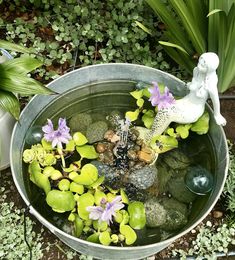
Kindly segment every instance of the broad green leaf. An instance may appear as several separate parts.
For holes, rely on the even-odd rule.
[[[153,110],[150,110],[146,111],[142,117],[142,120],[146,128],[150,129],[152,127],[155,116],[155,114]]]
[[[208,132],[209,128],[209,114],[208,112],[204,112],[204,113],[196,122],[192,124],[192,126],[190,130],[197,133],[198,134],[203,135],[201,134],[206,134]]]
[[[11,92],[18,93],[23,95],[42,94],[50,94],[54,93],[53,91],[45,87],[39,82],[33,79],[26,76],[8,71],[5,70],[3,66],[5,64],[0,64],[0,76],[1,80],[0,85],[0,89],[5,90]]]
[[[47,204],[55,211],[59,213],[63,213],[64,212],[73,210],[76,204],[76,202],[74,198],[73,193],[70,191],[51,190],[47,195],[46,200]]]
[[[140,99],[137,99],[136,103],[139,108],[143,107],[144,103],[144,99],[142,98],[138,98]]]
[[[136,241],[137,237],[136,233],[135,232],[130,226],[126,225],[120,225],[120,232],[123,236],[124,234],[125,239],[125,243],[128,245],[131,245]]]
[[[47,176],[41,173],[41,169],[39,163],[35,161],[33,161],[29,166],[30,180],[36,185],[40,188],[43,189],[46,194],[48,194],[51,190],[51,186],[49,180]]]
[[[4,62],[4,69],[11,72],[19,74],[26,74],[34,70],[44,64],[40,61],[31,57],[21,57],[19,58],[15,58]]]
[[[189,129],[191,128],[191,124],[186,124],[188,125],[179,125],[176,127],[176,131],[182,139],[186,139],[189,135]]]
[[[98,177],[98,171],[96,167],[94,165],[90,164],[86,164],[82,167],[81,172],[81,174],[74,178],[74,182],[78,183],[79,184],[86,185],[90,185],[97,181]]]
[[[132,122],[138,119],[139,113],[140,112],[139,109],[134,110],[136,111],[127,111],[125,115],[125,118],[127,118]]]
[[[142,29],[142,30],[151,35],[152,35],[151,30],[150,30],[141,23],[137,21],[135,21],[136,25]]]
[[[76,149],[78,153],[79,153],[82,158],[92,159],[96,159],[98,157],[98,153],[97,155],[95,148],[91,145],[84,145],[82,146],[76,146]]]
[[[176,138],[171,136],[165,135],[159,135],[161,136],[154,137],[151,141],[150,145],[153,150],[157,153],[163,153],[178,147],[178,142]]]
[[[89,220],[89,212],[87,211],[87,207],[89,206],[93,206],[94,204],[94,200],[95,202],[94,196],[90,193],[86,193],[84,194],[83,194],[79,197],[78,202],[78,213],[80,217],[81,218],[85,220]]]
[[[137,90],[130,92],[131,96],[132,96],[136,99],[140,99],[143,95],[143,89],[139,90]]]
[[[160,41],[159,42],[160,44],[170,47],[176,48],[180,50],[186,54],[189,55],[186,50],[182,47],[176,44],[170,42]]]
[[[19,52],[25,53],[29,53],[31,52],[30,49],[27,48],[23,46],[9,42],[4,40],[0,40],[0,48],[2,48],[8,50]]]
[[[15,95],[7,91],[0,90],[0,109],[2,109],[8,112],[17,120],[19,119],[20,109],[19,101],[18,100]]]
[[[84,225],[83,220],[76,214],[75,213],[75,218],[74,225],[75,229],[74,232],[76,237],[80,237],[83,231]]]
[[[146,217],[144,205],[142,202],[138,201],[132,201],[128,206],[128,211],[130,219],[129,220],[129,224],[132,228],[137,229],[142,229],[145,227],[146,223]]]
[[[111,245],[109,244],[113,241],[112,240],[110,236],[110,233],[107,231],[103,231],[105,232],[101,232],[99,236],[99,240],[101,244],[106,246]]]
[[[73,139],[74,141],[77,146],[81,146],[87,143],[88,141],[86,137],[80,132],[76,132],[75,134],[74,132]]]

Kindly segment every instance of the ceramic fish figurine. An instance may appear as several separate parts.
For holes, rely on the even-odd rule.
[[[207,99],[210,97],[213,103],[214,117],[217,124],[224,126],[226,122],[225,118],[221,115],[220,110],[220,106],[218,92],[217,88],[218,78],[216,72],[216,70],[219,64],[219,58],[215,53],[209,52],[201,55],[198,62],[197,67],[194,68],[192,81],[186,84],[190,92],[184,97],[177,100],[166,108],[159,109],[151,129],[149,130],[138,129],[143,140],[147,145],[153,137],[160,135],[164,132],[171,122],[186,124],[192,123],[197,121],[204,112]]]

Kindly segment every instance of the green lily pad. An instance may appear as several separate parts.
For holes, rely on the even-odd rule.
[[[82,194],[79,198],[78,203],[78,211],[80,218],[84,219],[85,220],[89,220],[89,212],[85,209],[89,206],[93,206],[94,204],[94,200],[95,202],[94,196],[90,193],[84,193],[86,194]]]
[[[47,195],[46,200],[47,204],[55,211],[61,213],[68,211],[70,211],[74,209],[76,203],[72,192],[71,191],[67,191],[51,190]]]
[[[192,124],[191,131],[195,132],[200,135],[205,134],[208,132],[209,128],[209,118],[210,120],[209,114],[206,110],[203,115],[194,123]]]
[[[126,118],[127,118],[132,122],[138,119],[139,113],[140,112],[139,109],[134,110],[136,111],[130,111],[126,112],[125,117]]]
[[[110,244],[112,241],[111,236],[110,238],[110,233],[107,231],[103,231],[105,232],[101,232],[99,236],[99,239],[100,243],[106,246],[110,245]]]
[[[84,185],[90,185],[95,182],[97,181],[98,177],[98,171],[96,167],[92,164],[86,164],[82,167],[81,172],[82,173],[73,179],[76,183]]]
[[[157,153],[162,153],[166,152],[170,150],[178,147],[178,142],[176,138],[171,136],[165,135],[161,135],[157,137],[155,137],[152,139],[150,144],[152,149]]]
[[[143,203],[138,201],[133,201],[135,202],[131,202],[128,207],[128,212],[130,217],[129,222],[129,224],[132,228],[137,229],[143,229],[146,224],[146,217],[144,205]]]
[[[82,146],[76,146],[76,149],[78,153],[79,153],[82,158],[92,159],[96,159],[98,157],[98,153],[97,155],[95,148],[91,145],[84,145]]]
[[[143,95],[143,89],[139,90],[137,90],[130,92],[131,96],[132,96],[136,99],[140,99]]]
[[[85,135],[84,136],[81,132],[77,132],[73,135],[73,139],[75,143],[77,146],[81,146],[87,143],[88,141]]]
[[[50,182],[47,176],[41,173],[41,169],[39,163],[35,161],[33,161],[29,166],[30,180],[36,185],[40,188],[43,189],[46,194],[47,194],[51,191],[51,187]]]
[[[120,225],[120,232],[123,236],[124,234],[125,239],[125,243],[128,245],[131,245],[136,241],[137,237],[137,236],[134,230],[128,225]]]
[[[155,115],[154,111],[153,110],[149,110],[147,111],[146,111],[142,117],[142,120],[146,128],[150,129],[152,126],[154,121]]]

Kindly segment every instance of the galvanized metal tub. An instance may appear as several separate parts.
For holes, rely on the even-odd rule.
[[[73,71],[53,81],[47,86],[60,93],[60,95],[44,96],[37,96],[32,99],[23,111],[21,115],[20,120],[15,126],[13,133],[10,153],[12,174],[17,188],[25,202],[34,216],[53,233],[65,243],[74,249],[84,254],[91,255],[97,258],[104,259],[140,259],[156,253],[162,250],[178,238],[188,232],[201,222],[212,209],[221,194],[225,181],[228,168],[228,151],[226,139],[223,129],[214,122],[211,109],[207,106],[208,111],[211,115],[209,135],[208,134],[213,151],[215,164],[214,183],[214,187],[211,193],[204,199],[199,200],[196,205],[190,216],[188,224],[178,233],[174,236],[161,242],[154,242],[147,245],[139,246],[125,247],[105,246],[85,241],[68,234],[57,227],[45,217],[43,212],[38,208],[34,201],[34,194],[26,174],[26,168],[22,161],[22,153],[25,146],[25,139],[28,129],[34,125],[44,125],[47,118],[69,117],[74,110],[74,105],[79,112],[102,110],[102,109],[109,110],[114,107],[126,110],[135,106],[130,97],[129,92],[134,89],[137,82],[150,82],[155,81],[164,83],[175,95],[182,96],[186,94],[185,84],[175,77],[167,73],[151,68],[139,65],[129,64],[103,64],[99,65],[90,66]]]

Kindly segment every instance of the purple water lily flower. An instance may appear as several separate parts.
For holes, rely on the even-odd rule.
[[[105,204],[102,204],[102,206],[89,206],[85,209],[91,214],[89,214],[89,218],[93,220],[105,221],[106,222],[107,222],[109,226],[111,221],[112,224],[112,217],[116,215],[116,212],[124,207],[124,205],[121,201],[121,196],[116,196],[116,198],[114,198],[112,202],[109,202]]]
[[[69,132],[70,130],[70,129],[66,124],[66,120],[62,118],[59,118],[58,125],[58,129],[54,131],[54,127],[52,122],[49,118],[48,120],[47,118],[48,124],[42,127],[42,129],[44,133],[44,137],[46,140],[47,141],[52,142],[52,146],[53,148],[57,146],[58,148],[62,148],[62,143],[68,143],[68,141],[72,138]]]
[[[168,88],[166,87],[165,86],[164,94],[161,94],[159,88],[158,84],[155,82],[153,82],[153,88],[150,88],[149,91],[151,93],[151,97],[150,97],[149,101],[151,101],[152,106],[158,106],[158,108],[159,110],[170,107],[173,103],[174,105],[175,100],[172,94],[170,93]]]

